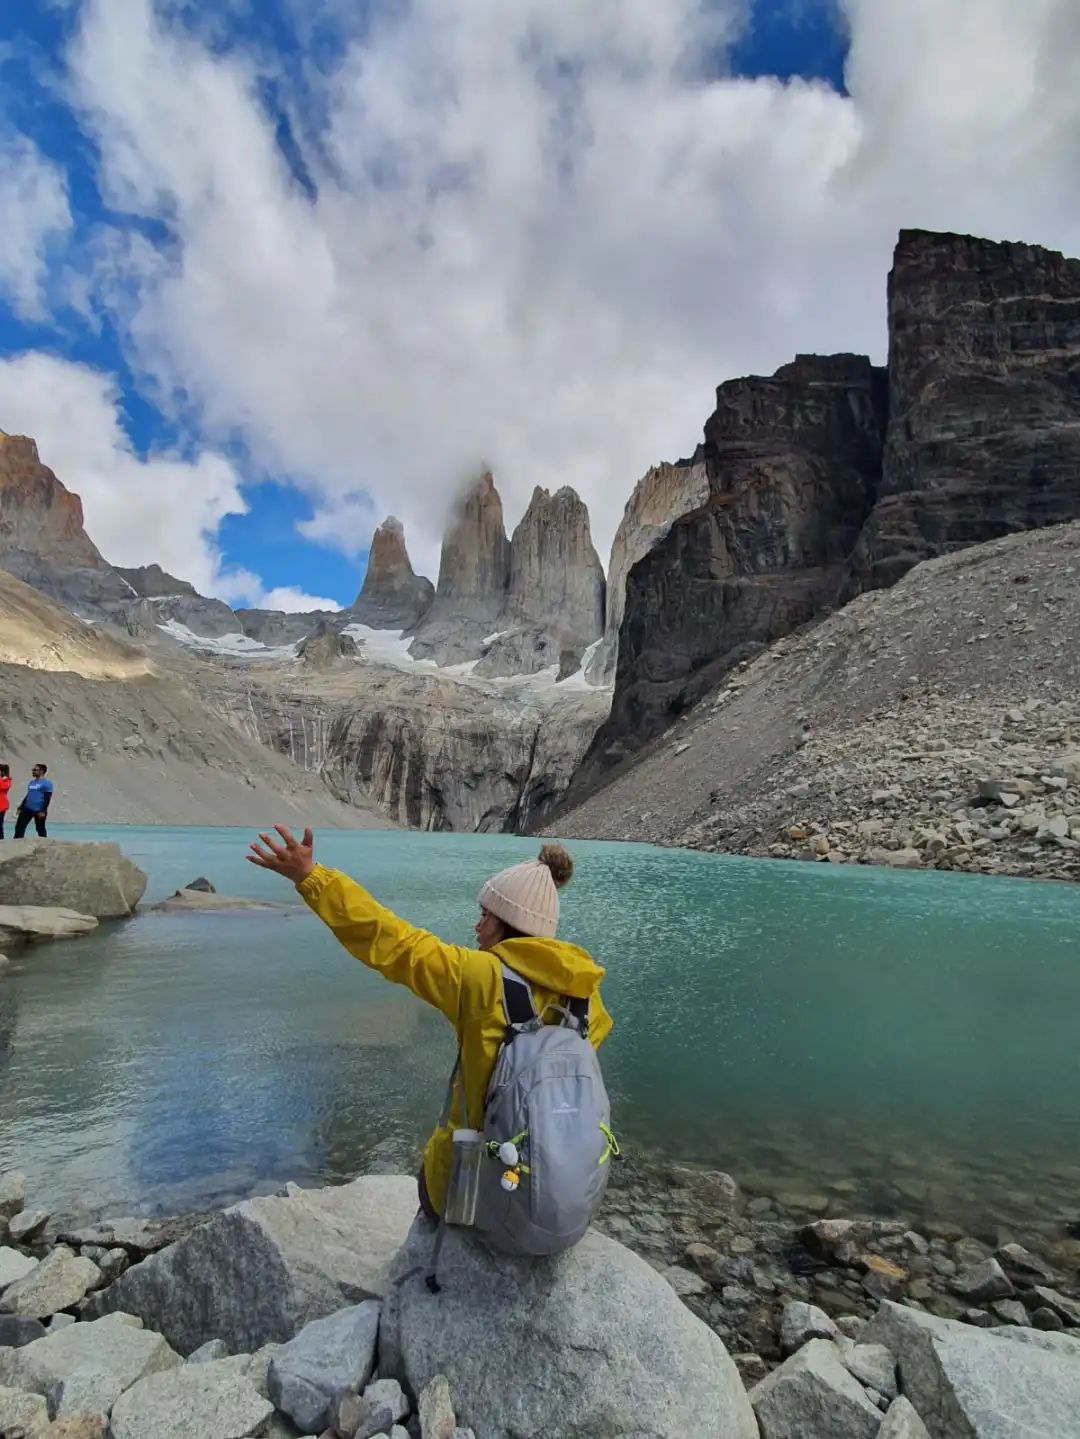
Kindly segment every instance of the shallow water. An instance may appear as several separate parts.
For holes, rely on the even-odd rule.
[[[990,1223],[1060,1222],[1080,1209],[1080,888],[1015,881],[744,860],[642,847],[576,843],[578,872],[564,899],[563,935],[587,946],[610,971],[603,991],[617,1023],[603,1060],[623,1141],[662,1155],[729,1168],[756,1190],[826,1192],[853,1206]],[[22,952],[0,980],[0,1165],[26,1169],[34,1201],[64,1211],[170,1211],[216,1205],[293,1180],[313,1184],[379,1168],[411,1168],[441,1098],[453,1051],[450,1029],[439,1015],[350,959],[286,884],[243,863],[246,831],[57,827],[57,838],[114,838],[151,876],[147,902],[204,873],[224,892],[282,901],[283,911],[209,915],[143,914],[78,941]],[[389,905],[453,941],[469,942],[478,886],[491,870],[535,853],[535,843],[507,837],[369,833],[320,835],[319,856],[353,874]]]

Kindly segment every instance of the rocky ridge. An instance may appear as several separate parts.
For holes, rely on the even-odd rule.
[[[0,430],[0,567],[64,604],[76,607],[121,601],[132,598],[132,589],[107,563],[84,530],[82,504],[41,461],[34,441],[28,437],[8,435]]]
[[[747,854],[1080,879],[1080,522],[1008,537],[919,565],[890,590],[865,594],[820,624],[780,641],[754,661],[745,663],[612,783],[554,822],[563,837],[631,838]]]

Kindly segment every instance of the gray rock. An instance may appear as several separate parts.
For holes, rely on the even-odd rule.
[[[1002,1299],[994,1302],[992,1306],[994,1314],[1006,1324],[1027,1327],[1031,1323],[1024,1306],[1020,1301],[1013,1299]]]
[[[92,1227],[61,1231],[57,1237],[59,1241],[81,1250],[95,1245],[107,1253],[116,1248],[122,1248],[130,1257],[141,1258],[158,1251],[186,1236],[205,1222],[195,1217],[183,1217],[168,1219],[152,1219],[125,1217],[103,1221]]]
[[[389,1409],[384,1406],[380,1406],[371,1411],[366,1420],[363,1402],[355,1392],[347,1391],[334,1399],[329,1408],[327,1435],[339,1436],[339,1439],[370,1439],[376,1435],[388,1433],[393,1423]]]
[[[440,1374],[431,1379],[418,1396],[418,1409],[421,1439],[453,1439],[457,1427],[449,1383],[445,1376]]]
[[[127,1325],[117,1316],[90,1323],[75,1324],[10,1352],[0,1352],[0,1382],[49,1396],[53,1416],[79,1411],[107,1414],[119,1394],[144,1376],[175,1367],[182,1361],[159,1335]]]
[[[897,1393],[896,1364],[895,1356],[881,1344],[856,1344],[843,1353],[844,1363],[851,1373],[864,1385],[874,1390],[889,1400],[895,1398]]]
[[[229,1353],[222,1339],[215,1338],[206,1342],[188,1356],[187,1362],[194,1364],[210,1362],[224,1358]]]
[[[1044,1435],[1062,1439],[1076,1432],[1076,1416],[1080,1411],[1080,1366],[1070,1357],[1014,1342],[1007,1363],[1002,1360],[1002,1339],[997,1335],[887,1302],[868,1328],[868,1338],[884,1344],[897,1355],[901,1389],[927,1424],[934,1439],[1020,1439],[1029,1435]],[[1028,1332],[1017,1329],[1009,1332],[1018,1335]]]
[[[112,843],[84,843],[51,839],[4,846],[0,854],[0,905],[62,907],[98,919],[130,916],[146,889],[146,875]]]
[[[18,1348],[44,1337],[47,1331],[39,1320],[27,1318],[19,1315],[0,1313],[0,1348]]]
[[[103,1416],[83,1411],[69,1414],[55,1420],[45,1433],[44,1439],[107,1439],[108,1420]]]
[[[97,1262],[101,1271],[103,1283],[107,1284],[112,1282],[130,1266],[130,1257],[125,1249],[117,1247],[106,1251],[104,1255]]]
[[[819,1308],[808,1303],[793,1300],[784,1306],[781,1320],[780,1333],[781,1350],[786,1355],[793,1354],[812,1338],[835,1339],[840,1332],[833,1320]]]
[[[1064,1323],[1060,1316],[1052,1309],[1045,1305],[1033,1310],[1031,1316],[1033,1326],[1040,1331],[1053,1332],[1064,1329]]]
[[[28,1244],[38,1237],[51,1216],[48,1210],[24,1210],[8,1220],[10,1239],[17,1244]]]
[[[309,1321],[385,1292],[390,1262],[405,1237],[417,1208],[415,1180],[401,1176],[366,1176],[346,1185],[250,1200],[224,1211],[171,1247],[132,1267],[90,1303],[96,1314],[121,1309],[138,1315],[183,1354],[214,1338],[221,1338],[231,1353],[247,1353],[270,1341],[285,1342]]]
[[[76,1316],[64,1312],[60,1312],[53,1315],[46,1326],[46,1332],[51,1334],[70,1326],[78,1322]]]
[[[186,1365],[139,1380],[118,1399],[111,1414],[111,1439],[211,1439],[241,1439],[262,1434],[273,1413],[273,1405],[259,1394],[249,1381],[236,1373],[228,1360],[191,1366]]]
[[[890,1405],[876,1439],[930,1439],[927,1429],[911,1402],[905,1396],[900,1396]]]
[[[43,1397],[19,1389],[9,1388],[0,1384],[0,1435],[14,1439],[41,1439],[50,1424],[46,1403]]]
[[[363,1394],[362,1401],[365,1406],[376,1406],[391,1411],[391,1425],[402,1421],[408,1416],[410,1408],[409,1403],[399,1383],[393,1379],[381,1379],[368,1385]]]
[[[835,1345],[828,1340],[812,1339],[750,1392],[750,1401],[760,1427],[761,1439],[807,1439],[811,1434],[817,1439],[876,1439],[881,1419],[879,1411],[844,1365]]]
[[[26,1195],[26,1176],[20,1171],[7,1171],[0,1175],[0,1221],[8,1221],[24,1209]]]
[[[97,928],[98,921],[92,916],[81,914],[67,908],[24,905],[0,904],[0,943],[11,945],[38,941],[77,938]]]
[[[4,1305],[9,1311],[34,1318],[43,1319],[63,1309],[71,1308],[101,1281],[100,1271],[92,1261],[76,1255],[65,1246],[58,1246],[28,1274],[5,1289],[3,1296]]]
[[[669,1266],[662,1275],[681,1298],[709,1295],[712,1291],[712,1286],[702,1275],[678,1266]]]
[[[1033,1287],[1033,1293],[1043,1306],[1048,1307],[1060,1316],[1066,1325],[1080,1328],[1080,1302],[1062,1294],[1057,1290],[1047,1286],[1038,1285]]]
[[[1012,1284],[996,1260],[991,1258],[959,1274],[951,1286],[956,1294],[976,1305],[995,1299],[1009,1298],[1015,1292]]]
[[[1056,1279],[1055,1270],[1040,1257],[1018,1244],[1011,1243],[1003,1246],[998,1250],[995,1256],[1005,1271],[1014,1282],[1040,1282],[1052,1285]]]
[[[423,1281],[431,1254],[431,1227],[418,1221],[395,1265],[396,1282],[384,1304],[379,1343],[379,1372],[418,1394],[440,1373],[449,1380],[461,1426],[473,1425],[486,1439],[506,1439],[525,1433],[533,1439],[576,1439],[687,1432],[699,1439],[755,1439],[754,1421],[739,1374],[718,1337],[682,1305],[668,1284],[639,1257],[593,1230],[567,1255],[526,1263],[496,1254],[468,1235],[449,1230],[440,1265],[441,1293],[432,1296]]]
[[[31,1274],[41,1261],[33,1257],[25,1255],[13,1248],[0,1245],[0,1293],[9,1286]]]
[[[1035,1329],[1016,1326],[995,1327],[991,1332],[994,1336],[1034,1346],[1048,1352],[1066,1355],[1080,1360],[1080,1337],[1057,1332],[1043,1332]]]
[[[330,1421],[330,1410],[335,1400],[347,1391],[360,1391],[370,1378],[374,1367],[380,1308],[378,1303],[368,1301],[310,1323],[285,1345],[269,1364],[268,1393],[275,1406],[306,1431],[321,1432]]]

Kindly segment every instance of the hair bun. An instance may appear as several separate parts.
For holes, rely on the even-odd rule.
[[[548,868],[555,886],[560,889],[569,882],[573,872],[573,861],[569,853],[560,843],[544,844],[539,855],[539,862]]]

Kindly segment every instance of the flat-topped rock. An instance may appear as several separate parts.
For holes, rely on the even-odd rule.
[[[98,920],[92,916],[62,907],[16,904],[0,904],[0,942],[10,946],[19,944],[76,938],[86,934],[97,928]]]
[[[142,1379],[118,1398],[111,1415],[111,1439],[211,1439],[241,1439],[264,1434],[275,1409],[247,1379],[238,1374],[227,1360],[192,1366],[183,1366]]]
[[[58,1246],[30,1272],[7,1287],[0,1301],[9,1312],[32,1318],[43,1319],[63,1310],[71,1308],[102,1280],[98,1266],[89,1259],[77,1256],[67,1246]]]

